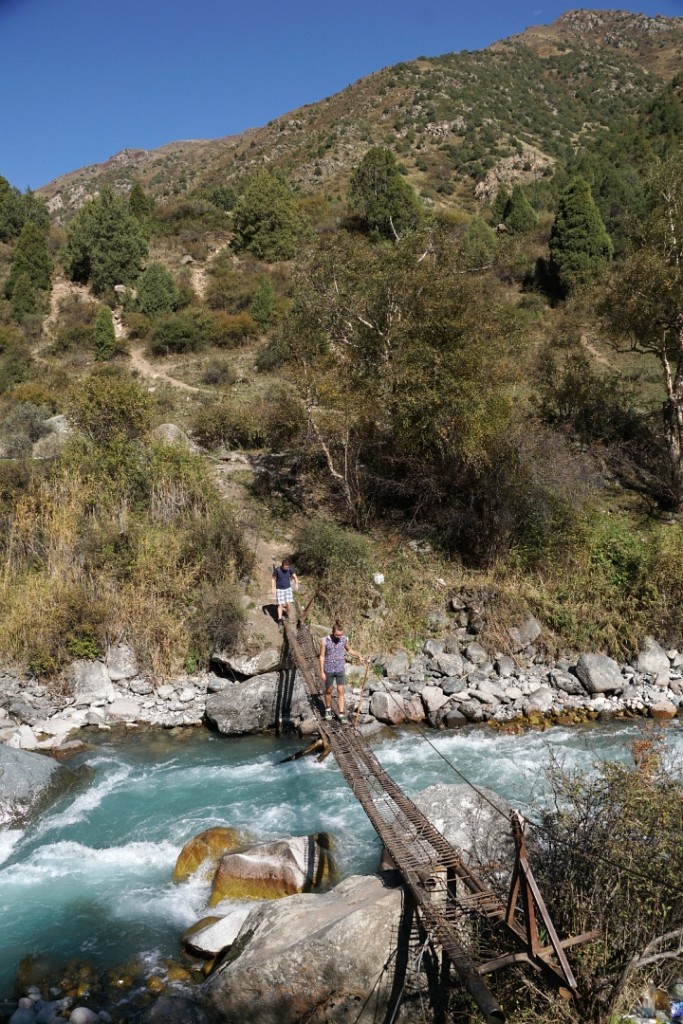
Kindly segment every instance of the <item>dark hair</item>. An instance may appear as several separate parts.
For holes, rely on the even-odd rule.
[[[340,619],[336,619],[334,622],[333,626],[333,630],[336,630],[343,631],[343,627],[342,623]]]

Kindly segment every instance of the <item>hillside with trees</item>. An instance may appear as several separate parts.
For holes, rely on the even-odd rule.
[[[493,643],[511,617],[530,610],[545,622],[550,652],[590,648],[628,657],[649,633],[674,646],[683,642],[683,21],[618,12],[571,12],[555,23],[477,53],[446,54],[385,69],[327,99],[238,138],[130,152],[24,195],[0,179],[0,556],[0,654],[53,676],[70,657],[89,657],[124,636],[159,674],[207,663],[213,649],[237,644],[247,608],[259,600],[241,527],[248,520],[292,547],[302,573],[319,581],[319,616],[341,611],[369,644],[410,646],[445,593],[464,589],[480,595]],[[226,503],[209,468],[238,454],[255,472],[236,479]],[[193,443],[163,444],[154,428],[173,422]],[[387,578],[381,594],[371,583],[377,569]]]

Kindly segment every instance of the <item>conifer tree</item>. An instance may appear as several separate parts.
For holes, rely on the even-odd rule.
[[[394,156],[389,150],[374,146],[367,153],[351,176],[348,195],[350,212],[360,219],[367,231],[397,241],[406,231],[418,226],[422,217],[419,201],[413,189],[402,177]]]
[[[45,232],[38,225],[31,221],[27,221],[24,225],[14,251],[11,268],[5,287],[5,294],[7,298],[11,298],[17,281],[23,274],[27,275],[33,289],[46,291],[50,290],[50,283],[52,268],[52,262],[48,250]]]
[[[30,316],[36,313],[38,308],[36,293],[28,274],[24,271],[16,280],[13,287],[10,305],[11,313],[12,317],[17,323],[21,324]]]
[[[556,217],[551,231],[550,244],[551,270],[556,276],[561,289],[566,293],[577,285],[590,281],[598,272],[609,264],[613,254],[613,246],[592,196],[590,187],[585,180],[577,176],[571,180],[560,196]]]
[[[487,223],[480,217],[476,217],[471,220],[464,238],[460,253],[460,257],[465,267],[470,271],[490,265],[497,254],[499,247],[499,242],[495,233]]]
[[[272,280],[270,276],[264,275],[260,279],[252,301],[250,311],[252,317],[262,330],[265,330],[269,323],[275,309],[276,297],[275,289]]]
[[[161,262],[153,262],[146,269],[140,277],[137,290],[137,303],[140,311],[152,317],[171,313],[178,305],[180,301],[180,292],[170,271]]]
[[[492,204],[491,209],[494,224],[497,225],[503,222],[504,218],[510,199],[510,193],[505,184],[502,183]]]
[[[290,259],[294,257],[310,231],[309,225],[300,212],[290,188],[282,177],[264,169],[256,173],[248,187],[236,204],[233,214],[233,249],[237,252],[249,251],[259,259],[271,262]]]
[[[103,304],[98,311],[94,324],[93,335],[96,361],[108,361],[114,356],[116,345],[116,337],[111,309]]]
[[[533,229],[537,222],[537,215],[519,185],[515,185],[505,210],[504,223],[509,230],[514,233],[524,233]]]
[[[129,197],[129,208],[132,215],[136,217],[139,221],[143,222],[150,216],[153,211],[153,203],[139,183],[135,182],[131,190]]]
[[[132,284],[137,278],[148,249],[139,221],[129,212],[127,203],[113,192],[110,187],[106,187],[101,194],[85,204],[67,228],[68,237],[65,258],[66,269],[73,280],[90,284],[97,295],[119,284]]]

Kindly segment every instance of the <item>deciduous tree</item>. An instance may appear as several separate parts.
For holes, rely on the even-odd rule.
[[[655,355],[660,364],[666,396],[663,412],[666,431],[669,493],[674,506],[680,506],[683,501],[683,165],[677,156],[662,164],[650,179],[647,193],[648,207],[638,244],[613,272],[601,309],[605,325],[616,344],[624,343],[635,351]]]

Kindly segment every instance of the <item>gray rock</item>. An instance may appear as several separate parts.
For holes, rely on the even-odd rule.
[[[128,688],[130,692],[139,696],[146,696],[150,695],[155,691],[152,684],[148,679],[140,678],[138,679],[132,679],[128,684]]]
[[[388,693],[378,690],[373,693],[370,703],[370,714],[377,720],[386,724],[397,725],[402,724],[406,719],[406,715],[404,698],[400,694]]]
[[[86,1007],[79,1006],[74,1008],[71,1013],[69,1019],[70,1024],[97,1024],[99,1018],[97,1014]]]
[[[387,888],[374,876],[349,877],[328,893],[295,895],[283,900],[255,907],[244,923],[236,944],[240,954],[223,962],[202,985],[202,999],[226,1021],[254,1020],[254,1007],[258,1008],[258,1024],[296,1024],[303,1019],[319,1019],[334,1024],[350,1021],[365,1024],[388,1016],[393,973],[385,967],[393,955],[403,899],[402,890]]]
[[[156,440],[169,445],[177,445],[184,448],[189,451],[194,452],[200,451],[198,447],[183,430],[173,423],[165,423],[159,425],[151,431],[151,436]]]
[[[68,769],[51,758],[41,755],[11,748],[3,743],[0,747],[0,826],[4,827],[15,826],[23,823],[56,796],[73,781],[73,775]]]
[[[488,682],[488,678],[485,673],[484,673],[479,670],[474,671],[469,673],[467,677],[467,686],[470,688],[478,688],[482,685]]]
[[[408,654],[404,651],[400,651],[391,655],[386,661],[384,665],[384,674],[388,677],[399,677],[406,674],[410,667],[410,660]]]
[[[209,1024],[209,1019],[201,1007],[197,1005],[196,999],[188,996],[161,996],[152,1003],[143,1013],[139,1019],[141,1024]],[[194,262],[190,256],[189,261]]]
[[[600,693],[609,693],[621,690],[624,684],[624,679],[616,662],[607,656],[596,654],[584,654],[579,658],[575,672],[589,694]]]
[[[156,694],[159,699],[165,700],[173,698],[175,694],[175,687],[167,683],[158,687]]]
[[[476,666],[480,666],[489,661],[489,656],[486,650],[478,643],[470,643],[465,649],[465,653],[468,660]]]
[[[505,688],[494,680],[488,678],[479,684],[479,692],[493,697],[499,701],[505,701],[507,697]]]
[[[440,680],[440,686],[443,692],[448,696],[452,696],[461,692],[466,689],[466,682],[461,678],[453,676]]]
[[[116,696],[115,689],[103,664],[98,661],[77,660],[73,662],[68,671],[68,680],[71,684],[72,692],[76,706],[90,705],[94,701],[99,699],[110,700]]]
[[[584,696],[586,692],[581,682],[576,676],[564,671],[560,669],[553,669],[549,674],[550,681],[555,688],[565,693],[576,696]]]
[[[445,695],[440,687],[432,686],[425,686],[421,692],[420,696],[425,708],[427,715],[437,711],[449,702],[449,697]]]
[[[541,633],[542,627],[535,617],[530,616],[524,623],[517,627],[512,627],[507,630],[512,642],[514,653],[522,651],[531,645]]]
[[[443,720],[444,727],[451,729],[467,725],[468,721],[461,711],[455,708],[450,708],[446,713]]]
[[[436,657],[442,653],[444,649],[444,646],[442,642],[435,639],[428,639],[424,644],[421,651],[430,658]]]
[[[56,458],[60,453],[64,447],[68,439],[68,435],[63,433],[49,433],[35,441],[31,448],[31,457],[34,459],[47,459]]]
[[[107,721],[115,723],[118,722],[135,722],[140,720],[141,714],[141,707],[138,702],[130,699],[120,698],[109,704],[106,710]]]
[[[511,676],[516,667],[514,660],[510,657],[506,655],[502,655],[495,660],[495,670],[501,678],[507,678]]]
[[[280,667],[281,659],[281,652],[271,647],[254,656],[225,654],[221,652],[214,652],[212,659],[226,669],[235,674],[236,677],[249,678],[262,675],[276,671]]]
[[[642,650],[634,661],[633,666],[637,672],[653,676],[658,687],[665,688],[669,685],[670,678],[670,671],[671,663],[667,653],[652,637],[647,637]]]
[[[205,715],[210,725],[225,735],[243,735],[259,732],[276,726],[279,720],[284,723],[290,723],[297,718],[311,716],[306,688],[297,673],[290,696],[288,686],[280,685],[278,673],[266,673],[238,683],[229,683],[219,692],[207,697]]]
[[[198,928],[196,924],[183,935],[183,945],[191,953],[201,956],[212,957],[233,944],[244,922],[254,907],[251,902],[244,906],[238,907],[216,921],[210,918],[206,922],[203,928]]]
[[[198,695],[197,689],[193,686],[186,686],[180,692],[178,698],[182,703],[188,703],[191,701],[195,700]]]
[[[524,704],[524,709],[525,713],[536,711],[545,714],[551,710],[554,700],[553,691],[546,687],[539,687],[529,695]]]
[[[459,704],[459,711],[471,722],[482,722],[484,719],[484,712],[481,703],[475,700],[467,700]]]
[[[433,669],[442,675],[447,677],[462,676],[464,672],[464,665],[462,657],[458,654],[448,654],[444,653],[434,657],[432,665]]]
[[[465,784],[436,784],[418,793],[414,798],[414,802],[436,828],[454,846],[462,852],[463,860],[472,867],[481,870],[490,877],[497,875],[501,864],[506,865],[506,870],[510,870],[514,862],[514,846],[510,829],[510,806],[497,793],[478,785],[477,792]]]
[[[438,632],[446,630],[450,624],[450,620],[444,611],[433,611],[427,617],[427,627],[433,632]]]
[[[116,681],[134,679],[138,673],[138,666],[135,654],[131,648],[125,644],[117,644],[110,647],[107,657],[106,664],[107,672],[111,681]]]
[[[418,723],[425,720],[425,707],[422,700],[418,694],[408,700],[404,700],[404,709],[406,721],[411,722]]]

